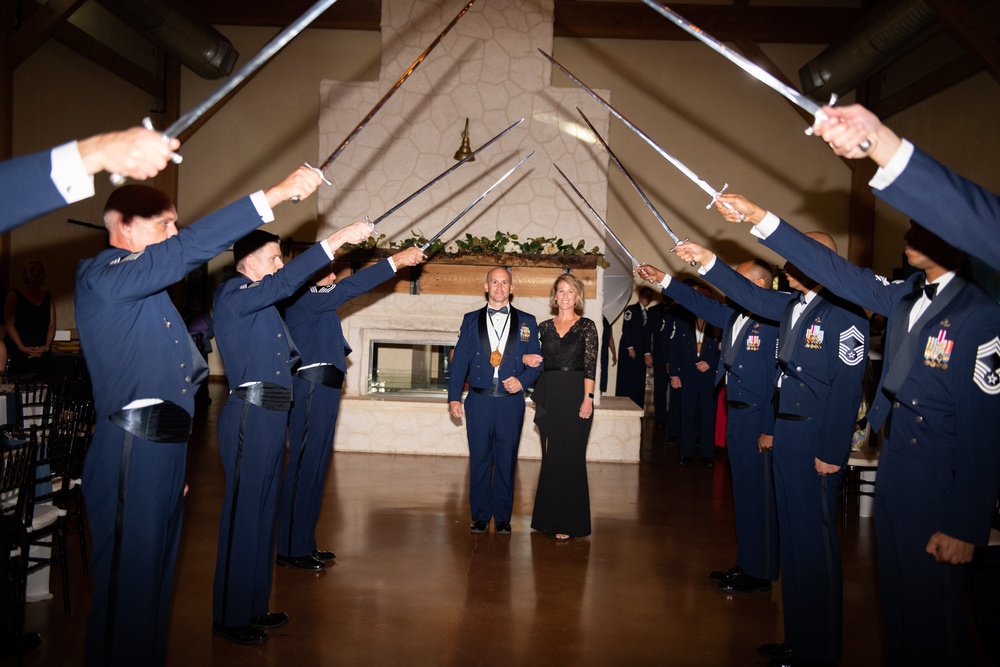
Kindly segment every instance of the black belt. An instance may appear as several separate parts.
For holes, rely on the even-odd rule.
[[[119,427],[135,436],[151,442],[172,443],[186,443],[192,433],[192,418],[183,408],[168,401],[147,406],[134,408],[124,408],[110,415],[109,419]]]
[[[238,387],[230,391],[232,395],[236,396],[253,405],[275,411],[286,411],[290,408],[292,396],[291,389],[264,382],[258,382],[252,385]]]
[[[726,402],[729,408],[742,409],[754,407],[754,405],[749,403],[744,402],[740,401],[730,400]]]
[[[504,397],[518,395],[520,392],[513,394],[510,393],[505,390],[502,385],[498,385],[498,388],[482,388],[470,387],[470,391],[474,392],[481,395],[491,397]]]
[[[545,367],[542,372],[557,371],[561,371],[565,372],[570,371],[578,371],[583,372],[585,369],[581,367]]]
[[[806,421],[810,419],[810,417],[798,415],[787,413],[777,413],[775,418],[790,421]]]
[[[296,372],[296,376],[304,380],[317,384],[338,389],[343,387],[345,373],[330,363],[306,368],[301,368]]]

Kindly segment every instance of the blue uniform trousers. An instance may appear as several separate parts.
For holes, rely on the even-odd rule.
[[[294,400],[289,430],[289,456],[282,485],[279,507],[277,553],[282,556],[299,557],[307,555],[317,548],[315,529],[320,513],[339,407],[341,390],[295,377],[293,383]]]
[[[164,665],[174,570],[181,528],[187,443],[155,443],[135,437],[107,420],[98,420],[83,470],[83,486],[93,546],[91,573],[93,580],[93,604],[87,624],[86,665]]]
[[[776,497],[779,527],[783,609],[785,640],[794,644],[796,655],[809,660],[840,662],[842,647],[842,575],[839,539],[837,532],[839,491],[841,472],[821,477],[816,473],[814,444],[823,425],[813,418],[801,422],[778,417],[775,426],[773,457]]]
[[[751,576],[764,579],[777,580],[779,568],[779,545],[771,451],[759,452],[758,437],[764,430],[764,411],[774,409],[770,406],[752,406],[744,408],[729,407],[727,425],[727,448],[732,475],[736,535],[738,544],[736,564]]]
[[[948,467],[906,456],[887,444],[880,455],[875,502],[875,513],[879,561],[879,583],[882,605],[884,664],[888,666],[948,666],[969,664],[968,641],[961,598],[966,567],[937,563],[925,549],[930,538],[946,521],[945,489],[952,485],[952,474]]]
[[[285,449],[288,411],[270,410],[251,404],[231,395],[220,413],[218,428],[220,452],[226,479],[226,492],[221,514],[213,596],[213,621],[228,626],[249,625],[252,618],[267,613],[273,575],[276,514]]]
[[[489,521],[492,516],[496,522],[509,522],[512,514],[514,474],[525,409],[525,401],[522,393],[499,397],[485,396],[470,390],[465,402],[467,432],[470,451],[470,507],[473,520]]]
[[[714,455],[714,444],[717,401],[715,393],[715,375],[714,369],[704,373],[685,375],[681,389],[677,393],[680,405],[680,452],[682,457],[693,457],[697,448],[702,458],[711,459]],[[696,446],[696,439],[700,439],[700,445]]]

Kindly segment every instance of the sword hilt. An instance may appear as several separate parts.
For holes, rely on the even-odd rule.
[[[814,115],[814,124],[817,122],[828,120],[829,118],[820,108]],[[834,106],[839,98],[836,93],[832,93],[829,101],[828,106]],[[805,134],[808,136],[814,136],[814,127],[813,125],[805,129]]]
[[[324,172],[320,169],[311,165],[305,161],[304,166],[317,173],[325,184],[332,186],[332,182],[328,180],[325,176]],[[293,204],[297,204],[301,201],[301,197],[295,194],[290,200]]]
[[[690,240],[690,239],[691,238],[687,237],[681,241],[677,242],[671,252],[675,252],[678,246]],[[696,262],[692,261],[691,261],[687,263],[692,267],[696,266]]]
[[[109,178],[112,184],[116,187],[124,185],[128,178],[124,175],[116,172],[110,174]],[[175,164],[179,164],[183,161],[183,156],[171,151],[170,160]],[[142,122],[143,127],[148,130],[153,131],[154,129],[153,123],[149,117],[145,117]],[[164,143],[169,143],[172,139],[166,134],[160,134]]]

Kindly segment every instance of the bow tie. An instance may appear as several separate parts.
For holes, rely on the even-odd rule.
[[[488,315],[491,316],[498,314],[508,314],[508,307],[504,306],[499,309],[488,308]]]
[[[932,301],[936,294],[939,285],[936,283],[926,283],[925,279],[919,279],[914,285],[914,292],[915,294],[922,291],[929,301]]]
[[[800,292],[797,298],[797,303],[801,305],[806,305],[807,302],[805,293]]]

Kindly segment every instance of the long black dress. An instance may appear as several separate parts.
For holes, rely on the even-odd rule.
[[[593,321],[581,317],[562,338],[558,335],[552,319],[540,323],[539,332],[545,369],[537,383],[532,398],[536,405],[535,422],[541,434],[542,461],[532,517],[531,527],[548,535],[565,534],[572,536],[585,536],[591,533],[588,486],[586,464],[586,450],[593,418],[581,419],[578,414],[584,398],[584,379],[595,379],[598,350],[598,333]]]
[[[14,325],[23,345],[27,347],[46,346],[51,313],[51,292],[46,291],[40,304],[33,303],[17,288],[11,290],[16,296],[15,316]],[[31,358],[21,351],[8,333],[3,340],[9,354],[8,375],[13,377],[32,373],[45,376],[49,369],[50,352],[46,352],[41,357]]]

